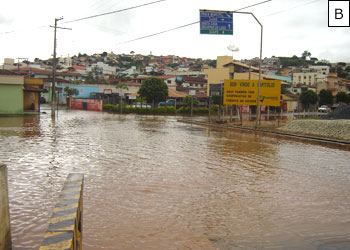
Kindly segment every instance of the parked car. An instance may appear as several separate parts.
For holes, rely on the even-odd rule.
[[[341,105],[338,103],[334,104],[333,104],[331,108],[331,110],[333,110],[339,107]]]
[[[175,100],[173,99],[169,99],[165,102],[159,102],[159,106],[175,106]]]
[[[319,107],[318,110],[320,112],[321,112],[325,113],[330,111],[331,110],[327,105],[323,105]]]

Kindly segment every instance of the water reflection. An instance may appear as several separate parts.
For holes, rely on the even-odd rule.
[[[12,136],[29,137],[40,136],[41,131],[40,130],[40,117],[38,116],[31,116],[27,115],[29,116],[16,116],[0,117],[0,136]]]
[[[50,115],[42,114],[39,119],[15,124],[13,120],[2,120],[0,131],[16,130],[18,134],[0,134],[0,160],[9,166],[10,204],[14,249],[37,249],[41,241],[60,189],[69,172],[85,172],[84,207],[84,249],[316,249],[320,246],[327,247],[333,242],[345,242],[348,238],[350,210],[350,170],[348,166],[349,152],[295,142],[285,141],[243,133],[218,131],[176,122],[176,117],[117,115],[94,112],[72,111],[61,111],[58,119],[52,120]],[[23,131],[31,127],[41,133],[25,138]]]

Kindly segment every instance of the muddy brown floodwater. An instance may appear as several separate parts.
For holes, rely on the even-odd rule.
[[[175,117],[139,116],[130,115],[122,116],[99,112],[69,111],[60,111],[58,119],[52,120],[50,114],[42,114],[37,117],[0,117],[0,161],[8,166],[11,224],[14,249],[38,249],[48,225],[57,197],[68,174],[72,172],[85,173],[83,223],[83,250],[111,249],[266,249],[350,249],[350,152],[321,146],[236,132],[218,131],[177,122]]]

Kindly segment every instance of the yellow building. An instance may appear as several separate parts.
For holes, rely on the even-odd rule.
[[[259,68],[247,65],[233,60],[232,56],[217,56],[217,68],[213,68],[204,70],[207,80],[207,95],[209,95],[210,85],[224,83],[224,79],[234,79],[255,80],[259,80]],[[291,112],[297,109],[298,105],[298,101],[294,95],[284,95],[281,99],[281,106],[285,112]],[[261,80],[279,80],[274,77],[262,74],[261,75]],[[288,83],[282,81],[282,85],[281,88],[286,88],[288,85]]]
[[[207,80],[207,95],[209,96],[210,83],[211,84],[218,84],[222,83],[226,79],[233,79],[231,78],[230,77],[230,70],[228,67],[224,67],[224,65],[233,61],[233,57],[231,56],[218,56],[217,59],[217,67],[215,68],[205,69],[204,72],[206,76]]]
[[[243,79],[258,80],[259,76],[259,68],[250,66],[239,62],[233,61],[233,56],[217,56],[217,66],[218,67],[204,70],[207,80],[207,95],[209,95],[210,84],[218,84],[223,83],[225,79]],[[276,78],[269,77],[263,74],[261,79],[274,79]]]
[[[39,87],[43,86],[43,79],[41,78],[34,78],[26,77],[24,78],[23,101],[23,105],[24,111],[31,111],[40,112],[40,93],[44,91]]]

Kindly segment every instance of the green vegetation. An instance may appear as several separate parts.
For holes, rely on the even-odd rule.
[[[71,88],[67,86],[67,87],[64,88],[64,95],[67,96],[71,97],[71,96],[75,95],[79,95],[79,90],[75,88]]]
[[[342,62],[340,62],[334,67],[330,68],[330,72],[335,73],[337,73],[337,76],[341,78],[344,78],[350,80],[350,66],[347,66],[346,68],[346,63]]]
[[[299,95],[299,99],[305,109],[307,109],[311,106],[309,105],[314,105],[316,104],[318,100],[318,96],[317,95],[314,91],[310,90],[305,90],[307,91],[302,92],[300,96]]]
[[[336,103],[344,103],[349,104],[350,102],[350,95],[345,93],[346,92],[338,92],[335,97],[336,97]]]
[[[145,80],[144,80],[138,92],[138,93],[141,97],[146,99],[148,103],[152,103],[153,108],[155,104],[166,100],[168,96],[168,88],[167,84],[161,79],[152,77]]]
[[[191,112],[191,108],[189,107],[182,107],[178,109],[173,108],[175,107],[167,106],[160,106],[162,107],[154,108],[147,108],[123,107],[122,113],[125,114],[130,114],[151,115],[165,115],[186,114],[190,114]],[[116,113],[120,113],[120,106],[118,105],[107,104],[103,105],[103,110],[109,112]],[[209,109],[207,108],[193,108],[193,114],[202,115],[208,115],[209,113]],[[217,112],[217,106],[215,106],[211,108],[211,113]]]
[[[311,53],[307,50],[302,53],[301,57],[299,57],[295,55],[292,57],[279,57],[282,67],[285,68],[292,66],[293,67],[299,67],[309,65],[307,64],[314,65],[326,65],[330,66],[330,64],[328,61],[324,60],[320,60],[320,61],[316,58],[315,57],[311,57]]]
[[[187,107],[191,107],[191,103],[192,101],[193,103],[193,106],[198,106],[199,104],[199,100],[197,98],[193,98],[193,102],[192,99],[192,96],[191,95],[187,95],[184,99],[184,102]]]
[[[320,91],[319,96],[319,105],[332,105],[333,103],[333,98],[332,91],[330,90],[326,90],[324,89]]]

